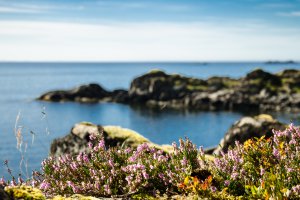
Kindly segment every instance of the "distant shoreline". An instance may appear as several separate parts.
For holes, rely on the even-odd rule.
[[[250,63],[257,64],[296,64],[300,63],[300,61],[291,60],[283,61],[279,60],[259,61],[9,61],[11,60],[7,61],[2,60],[4,61],[0,61],[0,64],[7,64],[5,63],[12,64],[22,64],[26,63],[31,64],[44,64],[42,63],[49,64],[55,64],[59,63],[72,64],[133,64],[131,63],[138,64],[190,64],[205,65],[221,63],[229,63],[227,64],[234,63],[247,63],[252,64]]]

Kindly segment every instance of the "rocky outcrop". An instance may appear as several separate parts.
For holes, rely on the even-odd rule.
[[[94,84],[83,85],[73,89],[69,90],[62,90],[52,91],[44,94],[37,99],[48,101],[58,102],[65,101],[74,101],[84,103],[94,103],[103,101],[114,102],[126,103],[128,100],[128,92],[124,90],[115,90],[111,92],[107,91],[99,85],[92,83]]]
[[[235,145],[235,141],[240,141],[238,142],[243,143],[247,140],[253,138],[259,138],[263,136],[270,137],[273,135],[273,129],[276,130],[284,130],[286,127],[286,125],[274,119],[269,115],[263,114],[260,115],[255,117],[244,117],[242,118],[231,126],[231,127],[220,142],[218,147],[213,151],[213,154],[219,155],[221,151],[226,152],[230,146],[234,146]]]
[[[75,155],[81,152],[89,152],[88,143],[90,140],[90,134],[99,135],[103,135],[105,142],[107,148],[119,146],[137,147],[139,145],[145,143],[149,143],[150,146],[155,146],[155,147],[163,150],[168,151],[172,150],[172,147],[168,145],[163,145],[161,146],[154,144],[144,137],[136,132],[129,129],[122,128],[117,126],[104,126],[96,125],[86,122],[80,122],[82,123],[75,124],[70,133],[62,138],[54,139],[51,145],[50,150],[50,155],[57,157],[64,154],[68,154]]]
[[[234,79],[226,77],[214,77],[204,80],[186,77],[175,74],[170,75],[158,70],[154,70],[148,73],[134,79],[128,91],[123,90],[107,91],[100,86],[96,84],[85,85],[68,91],[55,91],[47,93],[38,98],[39,100],[52,101],[67,101],[90,102],[114,102],[130,104],[134,105],[138,104],[156,107],[183,108],[197,110],[211,110],[216,111],[221,110],[244,111],[283,111],[296,112],[300,111],[300,70],[285,70],[276,74],[271,74],[260,69],[256,69],[240,79]]]

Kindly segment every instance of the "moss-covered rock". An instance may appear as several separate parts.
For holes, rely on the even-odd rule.
[[[113,102],[124,103],[132,105],[143,105],[156,108],[167,108],[201,110],[214,110],[212,111],[222,110],[243,111],[247,112],[255,110],[258,111],[277,111],[300,112],[300,70],[285,70],[276,74],[269,73],[260,69],[256,69],[249,73],[244,77],[237,79],[226,77],[211,77],[206,80],[191,77],[187,77],[177,74],[169,74],[157,69],[151,71],[132,80],[129,90],[121,90],[107,91],[97,84],[84,85],[75,89],[63,91],[61,90],[49,92],[41,96],[38,100],[53,101],[77,101],[82,103]]]
[[[282,130],[286,128],[286,124],[280,122],[272,118],[272,116],[266,114],[262,114],[254,117],[244,117],[239,120],[233,124],[229,130],[227,132],[224,137],[220,142],[218,147],[215,149],[214,154],[218,154],[217,155],[221,153],[221,151],[226,152],[231,145],[232,148],[235,144],[235,141],[240,141],[238,142],[243,143],[247,140],[255,137],[259,138],[263,136],[270,137],[273,135],[272,129],[278,130]]]
[[[42,192],[39,189],[28,186],[7,186],[6,188],[5,186],[5,191],[14,199],[31,200],[46,200],[46,198]]]
[[[101,135],[101,133],[104,137],[105,143],[107,148],[118,146],[130,147],[134,148],[141,144],[146,143],[159,149],[169,152],[173,150],[172,146],[168,145],[158,145],[153,143],[143,136],[135,131],[117,126],[103,126],[97,125],[87,122],[80,122],[82,123],[75,124],[71,130],[69,134],[62,138],[58,138],[53,141],[50,148],[50,155],[55,156],[59,156],[65,154],[70,154],[75,155],[81,152],[89,152],[88,143],[90,140],[89,136],[92,134]]]

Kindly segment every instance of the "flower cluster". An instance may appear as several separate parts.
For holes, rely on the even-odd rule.
[[[267,199],[272,198],[277,199],[299,197],[300,195],[299,185],[300,181],[300,170],[299,166],[300,162],[300,130],[291,124],[285,131],[274,131],[274,136],[268,139],[263,138],[257,139],[253,139],[246,141],[243,145],[237,143],[234,149],[230,149],[226,154],[223,153],[220,157],[215,159],[213,165],[214,173],[223,183],[220,189],[225,189],[230,193],[236,195],[245,195],[254,198],[263,198]]]
[[[206,158],[202,146],[199,150],[189,139],[179,141],[179,145],[173,142],[173,152],[165,152],[145,143],[135,149],[118,147],[106,149],[103,138],[92,137],[93,143],[88,144],[91,150],[89,154],[82,153],[74,157],[67,155],[56,158],[48,157],[42,164],[42,173],[34,172],[32,180],[24,182],[21,178],[17,180],[13,178],[11,182],[0,179],[0,185],[6,186],[8,185],[29,184],[35,187],[39,187],[46,195],[51,196],[58,194],[63,195],[81,194],[99,197],[107,197],[123,195],[146,194],[152,195],[159,193],[172,194],[176,193],[193,194],[214,199],[234,199],[238,196],[248,199],[300,199],[300,129],[291,124],[285,131],[274,131],[273,137],[267,139],[264,137],[247,140],[243,145],[236,141],[235,147],[210,160]],[[8,161],[6,164],[9,172]]]
[[[149,146],[147,143],[142,144],[135,149],[127,148],[105,148],[104,140],[100,139],[95,145],[89,144],[91,151],[89,155],[82,153],[75,157],[68,155],[62,156],[58,158],[52,158],[50,157],[43,161],[42,166],[43,174],[36,180],[40,180],[39,188],[48,195],[60,194],[61,195],[82,194],[94,196],[108,196],[130,194],[145,192],[158,193],[174,192],[178,191],[177,185],[185,177],[191,173],[193,169],[199,167],[199,160],[200,154],[196,147],[188,139],[180,141],[179,147],[174,145],[174,153],[167,153],[154,147]]]

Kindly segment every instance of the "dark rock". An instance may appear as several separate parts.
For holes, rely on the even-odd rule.
[[[50,101],[76,101],[81,102],[96,101],[103,98],[108,96],[110,92],[108,92],[99,85],[97,84],[89,84],[87,85],[83,85],[79,87],[69,90],[64,91],[60,90],[56,91],[52,91],[44,94],[38,98],[39,100]]]
[[[136,104],[144,105],[155,108],[167,108],[201,110],[210,110],[215,111],[224,110],[248,112],[259,111],[278,111],[299,112],[300,108],[299,104],[300,100],[300,70],[288,70],[275,74],[268,73],[260,69],[257,69],[247,74],[244,78],[237,79],[233,79],[226,77],[212,77],[206,80],[186,77],[175,74],[170,75],[158,70],[154,70],[134,79],[131,83],[129,91],[123,90],[106,91],[100,86],[96,84],[85,85],[72,90],[62,91],[52,91],[43,95],[38,99],[48,101],[75,101],[84,103],[99,102],[113,102],[129,104],[131,105]]]
[[[170,100],[183,98],[189,92],[187,88],[188,78],[184,78],[178,75],[168,75],[161,71],[153,71],[142,76],[136,78],[132,81],[129,92],[129,95],[132,101],[135,102],[144,103],[150,100],[161,101],[166,101]]]
[[[268,61],[264,63],[266,64],[296,64],[296,62],[292,60],[287,60],[289,61]]]
[[[10,197],[6,192],[4,189],[4,187],[0,186],[0,200],[11,200],[14,198],[10,198]]]
[[[286,125],[282,123],[275,120],[269,115],[268,115],[263,114],[255,117],[244,117],[231,126],[231,127],[220,142],[219,146],[215,149],[213,153],[219,155],[221,151],[226,152],[230,146],[234,146],[235,145],[235,141],[240,141],[238,142],[243,143],[247,140],[254,137],[259,138],[263,136],[266,136],[266,138],[271,137],[273,134],[272,129],[279,130],[284,130],[286,127]]]
[[[103,135],[105,142],[106,148],[109,148],[119,146],[136,147],[143,143],[147,143],[151,146],[155,146],[156,148],[161,149],[165,151],[169,151],[172,147],[168,145],[164,145],[160,146],[152,143],[147,139],[141,135],[134,131],[127,129],[115,126],[104,126],[104,127],[85,122],[80,122],[82,123],[75,124],[70,133],[62,138],[54,139],[51,145],[50,150],[50,155],[57,157],[61,155],[68,154],[75,155],[81,152],[89,152],[90,150],[88,147],[88,142],[90,142],[90,134],[97,135]]]

